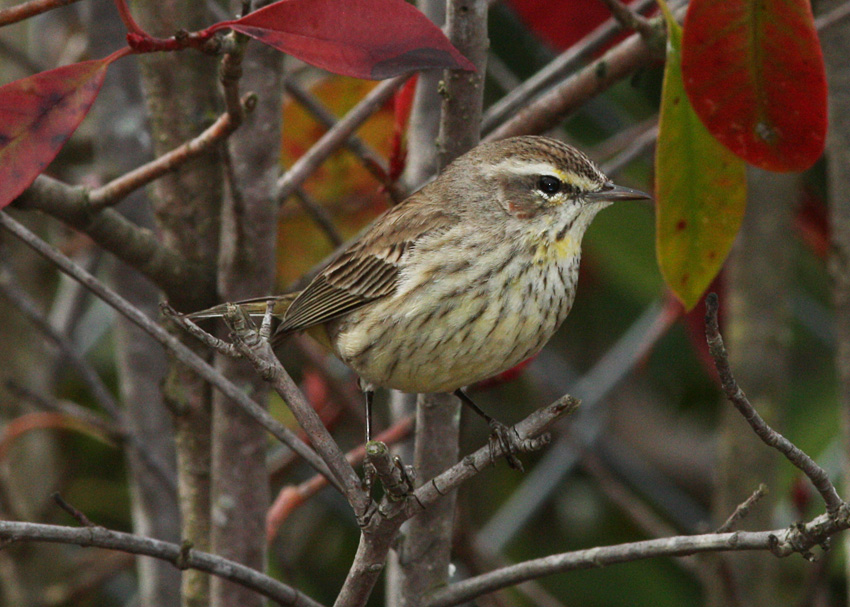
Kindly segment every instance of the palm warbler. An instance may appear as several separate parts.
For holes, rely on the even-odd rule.
[[[480,145],[451,163],[437,179],[379,217],[364,234],[327,265],[303,291],[275,297],[274,315],[281,320],[272,339],[275,344],[290,333],[304,329],[361,376],[367,396],[367,440],[371,393],[376,385],[408,392],[454,392],[494,425],[459,389],[501,372],[538,353],[568,315],[575,297],[582,237],[597,212],[615,201],[649,199],[646,193],[615,185],[581,152],[563,142],[543,137],[523,136]],[[250,314],[262,315],[269,297],[241,302]],[[197,319],[221,316],[223,305],[190,315]]]

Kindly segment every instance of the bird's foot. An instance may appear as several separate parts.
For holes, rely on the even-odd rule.
[[[513,427],[509,427],[494,419],[490,419],[489,424],[491,431],[489,442],[490,454],[492,463],[495,464],[499,449],[511,468],[520,471],[524,471],[522,464],[517,455],[525,450],[523,442]]]

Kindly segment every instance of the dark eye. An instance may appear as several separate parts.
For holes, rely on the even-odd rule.
[[[538,190],[547,195],[553,195],[561,191],[563,184],[559,179],[549,175],[543,175],[538,178],[537,187]]]

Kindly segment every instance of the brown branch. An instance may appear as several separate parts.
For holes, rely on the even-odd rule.
[[[295,589],[244,565],[209,553],[197,551],[185,546],[107,529],[99,526],[76,528],[62,526],[0,520],[0,539],[10,542],[43,542],[78,545],[84,547],[96,547],[147,556],[169,562],[181,569],[193,569],[206,572],[242,585],[257,592],[281,605],[303,607],[322,607],[322,605]]]
[[[327,477],[317,475],[295,487],[290,486],[281,490],[274,503],[270,508],[266,520],[267,541],[271,541],[277,534],[280,527],[292,511],[304,503],[328,484]],[[413,428],[413,419],[406,416],[378,435],[374,440],[390,444],[394,444],[409,436]],[[365,445],[360,445],[346,454],[346,458],[352,466],[358,466],[365,458]]]
[[[30,1],[11,7],[0,10],[0,27],[21,21],[45,12],[71,4],[79,0],[30,0]]]
[[[345,147],[355,155],[366,169],[383,185],[394,202],[399,202],[407,197],[407,192],[398,184],[389,180],[386,162],[370,146],[357,136],[353,136],[344,142]],[[284,79],[284,86],[287,93],[296,101],[316,120],[329,130],[337,125],[337,119],[318,98],[303,87],[291,77]]]
[[[547,556],[500,569],[456,583],[436,591],[422,601],[423,607],[449,607],[467,602],[476,597],[523,582],[549,575],[571,571],[596,568],[617,564],[661,557],[687,556],[702,553],[751,550],[769,551],[776,556],[786,556],[797,552],[808,558],[812,557],[809,549],[817,545],[825,544],[832,535],[850,528],[850,518],[835,519],[823,515],[804,525],[795,525],[789,528],[757,532],[739,532],[670,537],[595,548]]]
[[[274,436],[299,454],[320,473],[330,475],[329,471],[319,456],[299,439],[295,433],[276,420],[266,411],[252,400],[238,387],[226,379],[205,361],[157,324],[150,320],[128,302],[58,251],[43,241],[4,212],[0,212],[0,225],[38,253],[53,263],[63,272],[78,281],[118,312],[138,326],[170,352],[178,361],[195,371],[199,376],[228,397],[245,410]]]
[[[821,495],[826,505],[827,513],[831,516],[836,517],[846,506],[839,496],[827,473],[813,459],[768,425],[751,404],[733,376],[723,340],[719,330],[718,315],[718,296],[711,292],[706,298],[706,337],[709,349],[720,378],[721,386],[727,398],[741,414],[759,438],[766,444],[780,451],[789,461],[806,475]]]
[[[260,376],[269,383],[285,402],[314,447],[340,485],[359,521],[362,521],[371,505],[371,499],[363,490],[358,476],[324,425],[316,412],[303,395],[275,355],[268,341],[260,338],[249,316],[237,306],[232,305],[224,315],[224,319],[233,332],[234,344],[239,352],[253,365]]]
[[[171,151],[144,165],[98,188],[91,190],[87,195],[88,210],[96,212],[117,204],[133,191],[145,186],[162,176],[178,169],[187,162],[207,153],[236,130],[242,120],[241,113],[225,112],[214,123],[198,136]],[[252,94],[246,94],[241,101],[242,111],[249,112],[256,106],[256,97]]]
[[[403,75],[382,82],[373,89],[368,95],[331,129],[306,153],[278,180],[275,193],[275,198],[280,201],[284,201],[335,151],[340,147],[352,136],[356,129],[381,107],[408,79],[410,75]]]
[[[296,200],[305,212],[326,236],[331,244],[335,248],[339,247],[344,243],[343,239],[335,227],[332,219],[326,209],[318,203],[302,188],[298,187],[294,192]]]
[[[766,484],[760,484],[758,488],[743,502],[737,506],[731,515],[727,519],[716,531],[716,533],[724,533],[730,531],[742,520],[747,516],[754,505],[769,493]]]
[[[487,109],[482,120],[482,133],[487,134],[503,122],[514,115],[533,98],[568,75],[599,51],[619,34],[620,27],[616,20],[612,18],[602,24],[581,40],[569,48],[532,76]],[[631,6],[636,10],[643,10],[655,4],[655,0],[638,0]]]
[[[69,186],[55,179],[42,175],[14,202],[15,208],[40,210],[62,221],[71,227],[88,235],[99,245],[149,278],[165,292],[171,300],[178,300],[189,309],[199,309],[207,304],[206,300],[194,302],[199,294],[214,292],[214,276],[211,269],[188,261],[172,249],[162,244],[152,232],[139,227],[112,208],[93,212],[87,207],[87,195],[84,188]],[[186,284],[198,285],[193,289],[187,291]]]
[[[618,0],[601,0],[609,9],[614,17],[621,25],[625,29],[637,31],[648,43],[652,44],[657,37],[659,33],[652,21],[643,17],[629,6]]]
[[[79,523],[85,527],[97,527],[85,514],[64,499],[59,492],[53,492],[52,497],[58,506],[63,510],[74,518]]]
[[[661,57],[659,50],[655,44],[650,45],[638,34],[634,34],[607,52],[602,56],[520,111],[511,119],[493,131],[485,139],[489,141],[524,134],[537,134],[545,132],[561,123],[573,111],[617,82],[627,77],[639,68],[650,65]]]

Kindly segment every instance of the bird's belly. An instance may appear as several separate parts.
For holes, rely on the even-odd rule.
[[[422,293],[423,306],[414,306],[391,299],[363,308],[337,326],[336,353],[365,380],[379,386],[392,388],[407,392],[449,392],[502,372],[537,353],[549,339],[569,312],[573,300],[575,276],[570,268],[526,268],[525,272],[538,272],[531,280],[506,279],[483,288],[441,297]]]

